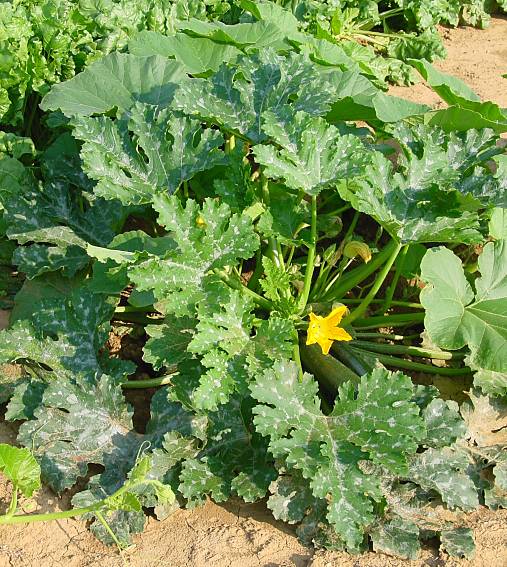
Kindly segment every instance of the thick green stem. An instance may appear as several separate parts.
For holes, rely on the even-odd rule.
[[[366,341],[356,340],[353,343],[355,347],[362,348],[366,350],[378,353],[408,355],[425,358],[443,360],[463,360],[465,356],[463,353],[455,353],[428,349],[421,347],[375,343]]]
[[[351,381],[355,384],[359,384],[359,376],[349,368],[331,355],[324,355],[318,345],[307,345],[302,342],[300,344],[301,359],[304,365],[315,377],[324,388],[327,391],[332,393],[336,392],[339,386],[347,381]]]
[[[225,272],[220,270],[215,270],[215,273],[228,285],[232,288],[238,290],[247,295],[260,307],[269,311],[272,310],[273,306],[271,302],[263,297],[256,293],[252,290],[242,284],[239,280],[235,279],[230,276]]]
[[[298,366],[299,372],[299,381],[302,382],[303,378],[303,372],[300,352],[299,341],[297,331],[295,334],[295,340],[293,348],[293,354],[294,360]]]
[[[137,380],[130,380],[122,382],[121,387],[124,389],[144,389],[157,387],[169,384],[171,383],[171,379],[174,375],[165,375],[163,376],[149,379]]]
[[[303,312],[307,304],[310,292],[312,281],[315,264],[317,236],[317,197],[312,195],[311,208],[311,223],[310,246],[308,253],[303,290],[299,299],[299,308],[301,312]]]
[[[454,368],[438,367],[412,361],[382,354],[377,354],[375,355],[381,363],[388,366],[432,374],[437,374],[445,376],[464,376],[472,374],[472,371],[468,368]]]
[[[403,269],[406,258],[410,245],[406,244],[402,249],[400,253],[400,257],[397,263],[392,281],[387,289],[386,294],[385,301],[382,307],[382,311],[385,312],[394,304],[393,299],[396,288]]]
[[[332,289],[327,289],[322,301],[333,301],[337,299],[341,299],[344,295],[375,272],[381,266],[387,261],[397,247],[397,243],[392,239],[387,246],[368,263],[360,266],[340,277],[339,284]]]
[[[379,19],[383,21],[384,20],[399,14],[403,13],[404,9],[404,8],[401,7],[397,7],[386,11],[379,14]]]
[[[18,496],[18,490],[16,486],[13,486],[10,505],[6,513],[6,516],[12,516],[15,512],[17,508]]]
[[[226,139],[225,146],[225,153],[227,154],[232,152],[235,148],[236,139],[234,135],[232,134]]]
[[[390,327],[405,326],[422,322],[424,321],[425,313],[421,312],[416,313],[398,314],[383,316],[378,316],[361,319],[356,320],[354,328],[364,330],[366,330],[384,327]]]
[[[89,506],[80,508],[74,508],[69,510],[39,514],[6,515],[0,516],[0,524],[17,524],[39,522],[58,520],[80,516],[91,512],[96,513],[104,508],[106,498]],[[128,490],[133,488],[131,483],[130,485],[125,484],[116,491],[110,498],[116,498]]]
[[[392,306],[397,306],[404,307],[412,309],[425,309],[420,303],[413,302],[399,301],[394,300],[390,302]],[[345,298],[340,301],[345,305],[350,304],[359,304],[364,300],[360,299],[356,299],[352,298],[352,299]],[[373,304],[377,304],[382,303],[385,301],[382,299],[375,299],[370,302]]]
[[[64,519],[78,516],[95,511],[97,505],[92,505],[84,508],[75,508],[70,510],[40,514],[28,514],[8,516],[9,515],[0,516],[0,524],[15,524],[39,522]]]
[[[344,324],[350,324],[354,321],[362,316],[366,311],[369,305],[384,282],[402,247],[402,245],[398,243],[395,247],[386,263],[378,274],[374,284],[371,288],[369,292],[356,309],[353,310],[343,321]]]
[[[394,341],[400,341],[404,340],[408,337],[404,335],[391,334],[374,332],[358,332],[354,335],[359,339],[382,339]],[[420,335],[415,335],[414,339],[415,338]]]
[[[38,93],[33,93],[28,97],[29,102],[30,112],[26,124],[24,134],[26,137],[30,137],[32,133],[32,129],[33,123],[37,109],[39,100],[39,96]]]
[[[254,291],[257,287],[260,278],[263,272],[262,257],[262,251],[260,247],[256,253],[256,259],[255,268],[252,275],[249,280],[247,284],[248,288]]]
[[[156,311],[153,305],[136,307],[128,305],[126,306],[118,306],[115,310],[115,314],[120,313],[152,313]]]
[[[146,314],[133,312],[117,313],[115,312],[113,316],[113,320],[120,321],[130,323],[134,323],[142,325],[155,324],[162,324],[165,318],[158,316],[153,317]]]
[[[95,510],[95,514],[100,522],[120,551],[121,552],[122,551],[124,547],[118,539],[116,535],[111,528],[106,520],[102,514],[99,510]]]
[[[353,218],[351,222],[343,239],[343,242],[346,244],[352,235],[357,225],[360,216],[360,212],[355,210]]]
[[[274,236],[268,237],[268,245],[267,254],[270,259],[279,267],[284,267],[284,263],[283,256],[281,249],[277,240]],[[269,180],[261,174],[262,194],[262,198],[265,205],[269,210],[270,201],[269,184]]]

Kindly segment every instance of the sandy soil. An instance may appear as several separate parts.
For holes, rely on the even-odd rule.
[[[493,18],[490,27],[486,30],[482,30],[470,28],[441,29],[448,55],[446,60],[434,62],[435,67],[444,72],[458,77],[470,86],[482,99],[494,101],[502,107],[507,108],[507,80],[501,77],[507,73],[507,17],[502,18]],[[440,98],[427,86],[423,82],[409,87],[393,87],[389,90],[391,94],[433,106],[445,106]]]
[[[135,538],[135,545],[120,557],[115,549],[103,546],[88,532],[84,523],[76,520],[0,528],[0,567],[83,567],[87,566],[118,567],[125,565],[136,567],[361,567],[505,567],[507,563],[507,510],[494,512],[484,509],[470,515],[469,523],[475,530],[477,549],[475,558],[470,561],[451,559],[430,548],[423,550],[418,561],[404,561],[381,554],[350,555],[343,553],[317,552],[299,545],[290,526],[274,522],[262,504],[246,505],[238,501],[232,501],[223,507],[210,503],[196,510],[179,510],[162,523],[150,518],[145,533]],[[507,82],[500,75],[507,72],[507,19],[496,18],[487,31],[468,29],[443,30],[449,58],[437,64],[437,68],[460,77],[482,97],[507,107]],[[58,498],[48,490],[42,490],[34,501],[22,503],[25,512],[57,510],[66,507],[66,501]],[[422,83],[409,88],[392,88],[392,94],[435,105],[440,100]],[[0,442],[15,442],[14,432],[7,424],[0,424]],[[9,489],[0,478],[0,503],[9,501]],[[6,317],[0,311],[0,324]]]
[[[222,507],[209,502],[197,510],[179,510],[162,523],[150,519],[144,533],[135,538],[135,544],[120,556],[116,549],[103,546],[90,533],[83,522],[72,520],[16,526],[4,526],[0,528],[0,567],[83,567],[99,565],[103,567],[238,567],[503,567],[507,564],[507,510],[494,512],[484,509],[470,515],[469,524],[475,531],[477,549],[476,556],[472,561],[454,560],[430,548],[422,550],[419,561],[406,561],[381,554],[370,553],[360,556],[311,550],[299,544],[290,526],[274,521],[262,504],[245,504],[238,500],[232,500]],[[48,490],[42,490],[33,501],[21,502],[24,512],[59,510],[66,505],[66,501],[59,500]],[[8,424],[0,424],[0,442],[14,442],[15,436]],[[0,479],[0,501],[6,504],[10,495],[8,487]]]

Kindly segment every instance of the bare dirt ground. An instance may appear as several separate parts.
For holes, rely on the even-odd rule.
[[[310,550],[299,544],[291,527],[274,521],[262,504],[248,505],[234,500],[224,506],[218,506],[210,502],[202,508],[194,510],[179,510],[162,523],[150,519],[145,533],[135,538],[135,545],[120,557],[116,549],[103,546],[88,532],[84,523],[74,520],[16,526],[0,526],[0,567],[84,567],[88,566],[119,567],[126,565],[134,567],[402,567],[507,567],[507,510],[494,512],[484,509],[469,515],[469,525],[475,529],[477,552],[471,561],[452,559],[432,548],[424,549],[418,561],[406,561],[371,553],[359,556]],[[481,97],[507,107],[507,80],[500,77],[507,72],[507,18],[495,18],[488,30],[461,29],[443,30],[449,59],[436,64],[439,69],[459,77],[472,87]],[[25,512],[59,510],[69,504],[47,490],[42,490],[33,501],[21,503]],[[422,83],[409,88],[392,88],[391,93],[420,102],[437,105],[439,99]],[[8,424],[0,423],[0,442],[14,442],[16,437]],[[7,502],[10,494],[8,486],[0,478],[0,504]],[[6,317],[0,311],[0,324]]]
[[[469,28],[441,29],[448,55],[446,60],[434,62],[435,67],[444,72],[459,78],[469,85],[483,100],[490,100],[505,108],[507,107],[507,80],[501,76],[507,73],[507,17],[493,18],[490,27],[485,30]],[[445,105],[440,98],[427,86],[423,82],[409,87],[393,87],[389,90],[391,94],[437,107]]]

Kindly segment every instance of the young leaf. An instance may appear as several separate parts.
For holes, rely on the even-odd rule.
[[[282,357],[289,357],[293,348],[294,328],[290,321],[273,316],[257,325],[253,335],[253,302],[238,291],[225,289],[223,297],[215,307],[211,308],[208,301],[198,305],[197,314],[199,322],[192,340],[188,346],[188,352],[202,355],[201,363],[208,370],[200,376],[198,387],[193,391],[192,398],[194,407],[203,410],[216,410],[219,404],[226,403],[234,391],[245,392],[248,383],[263,369],[271,367],[273,362]]]
[[[145,330],[149,337],[143,349],[143,360],[153,365],[154,369],[158,370],[164,367],[171,367],[180,363],[189,357],[187,349],[192,340],[195,333],[195,321],[187,317],[179,317],[167,316],[163,325],[155,324],[146,326]]]
[[[27,498],[31,497],[35,491],[39,489],[41,485],[40,480],[40,467],[29,449],[23,448],[19,448],[5,444],[0,444],[0,472],[8,478],[12,483],[15,490],[19,490]]]

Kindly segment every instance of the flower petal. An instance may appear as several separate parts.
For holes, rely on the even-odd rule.
[[[344,304],[333,309],[329,315],[325,318],[327,323],[333,326],[338,325],[341,321],[344,315],[348,312],[348,308]]]
[[[338,327],[334,329],[328,334],[328,335],[330,339],[334,340],[343,341],[351,341],[353,338],[345,329]]]
[[[315,333],[308,333],[307,336],[306,345],[311,345],[316,343],[317,341],[316,336],[315,338]]]
[[[324,355],[328,355],[333,341],[326,338],[324,339],[320,339],[317,341],[321,348]]]

